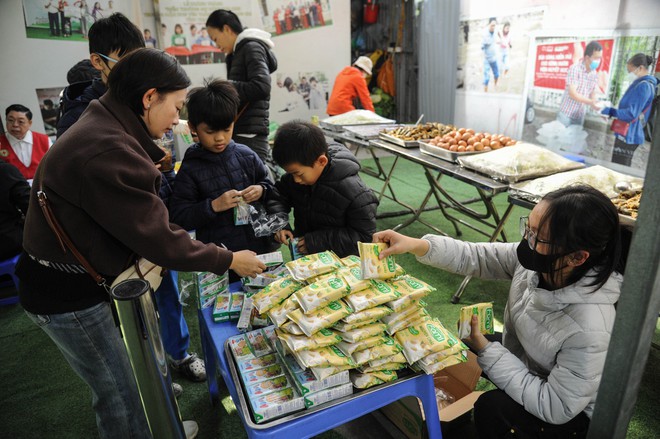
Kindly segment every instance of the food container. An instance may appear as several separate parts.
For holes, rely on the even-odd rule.
[[[429,155],[451,162],[458,163],[458,159],[465,156],[484,153],[489,152],[489,151],[456,152],[451,151],[431,144],[424,141],[419,141],[418,144],[421,152],[425,154]]]
[[[511,183],[549,175],[584,167],[584,164],[576,162],[566,158],[543,147],[527,143],[518,143],[517,145],[503,148],[483,154],[460,157],[458,162],[464,167],[486,175],[496,180]]]
[[[356,139],[361,140],[370,140],[378,138],[381,132],[391,130],[406,125],[392,124],[379,124],[375,125],[363,125],[345,126],[345,134]]]
[[[344,126],[359,125],[390,124],[396,123],[396,121],[382,117],[373,112],[366,110],[354,110],[349,112],[324,119],[319,122],[321,127],[332,131],[336,131],[340,132],[344,131]]]
[[[379,138],[383,140],[387,141],[406,148],[415,148],[419,145],[417,140],[404,140],[398,137],[397,137],[383,132],[379,133]]]

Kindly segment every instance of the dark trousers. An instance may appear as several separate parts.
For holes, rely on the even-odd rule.
[[[620,164],[627,166],[631,166],[632,159],[635,151],[640,145],[628,144],[617,137],[614,144],[612,158],[612,162]]]
[[[59,14],[57,13],[48,13],[48,14],[50,33],[53,36],[59,36],[60,34]]]
[[[545,422],[526,411],[523,406],[517,403],[502,390],[497,389],[485,393],[479,397],[474,406],[474,420],[480,439],[495,438],[521,438],[526,439],[530,438],[557,439],[569,438],[574,439],[585,438],[588,430],[590,420],[583,412],[565,424],[556,425]]]

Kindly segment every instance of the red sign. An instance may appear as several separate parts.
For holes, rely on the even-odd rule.
[[[585,47],[588,41],[579,41],[560,43],[541,44],[537,45],[534,76],[534,86],[561,90],[565,90],[565,81],[568,69],[572,65],[582,61]],[[612,38],[605,40],[596,40],[603,46],[603,54],[600,65],[597,69],[598,72],[609,72],[614,41]]]

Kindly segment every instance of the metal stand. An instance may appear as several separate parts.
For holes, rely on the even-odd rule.
[[[186,437],[177,402],[172,387],[172,382],[167,363],[166,356],[160,336],[158,320],[149,283],[141,279],[128,279],[113,287],[110,292],[117,310],[124,341],[138,386],[145,412],[153,437],[159,439],[182,439]]]

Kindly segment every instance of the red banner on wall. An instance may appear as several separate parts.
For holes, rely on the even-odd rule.
[[[565,81],[567,73],[569,67],[575,63],[580,62],[583,57],[584,49],[590,40],[561,43],[539,44],[536,49],[536,54],[534,76],[534,86],[561,90],[565,90]],[[602,71],[609,72],[614,41],[612,38],[605,40],[596,40],[603,46],[603,54],[602,59],[597,71]]]

